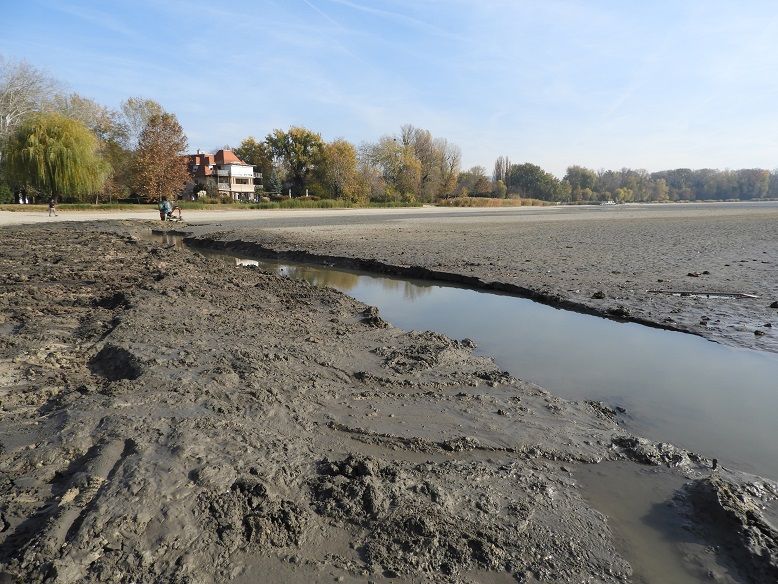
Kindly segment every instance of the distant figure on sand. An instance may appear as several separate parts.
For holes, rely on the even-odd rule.
[[[160,219],[163,221],[173,218],[173,212],[178,209],[178,220],[182,220],[181,212],[181,208],[177,205],[173,206],[168,200],[167,196],[163,196],[161,201],[159,205]]]
[[[53,216],[58,216],[56,208],[56,198],[52,196],[49,200],[48,205],[48,209],[49,213],[48,216],[51,217],[53,213],[55,215]]]

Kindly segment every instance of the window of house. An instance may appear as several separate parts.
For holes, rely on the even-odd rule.
[[[235,181],[236,184],[241,184],[246,185],[244,184],[249,184],[249,180],[246,178],[236,178]]]

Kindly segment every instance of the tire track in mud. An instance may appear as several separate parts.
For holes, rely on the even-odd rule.
[[[52,497],[34,514],[26,521],[20,524],[7,538],[2,547],[11,552],[3,560],[20,559],[33,548],[40,552],[54,553],[74,538],[87,514],[91,511],[105,486],[112,478],[121,463],[133,450],[132,440],[126,439],[114,439],[98,443],[92,446],[84,456],[74,461],[63,471],[57,473],[56,481],[52,487]]]

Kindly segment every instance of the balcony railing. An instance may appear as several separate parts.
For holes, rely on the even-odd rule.
[[[262,173],[258,172],[254,172],[254,178],[260,179],[264,178],[262,176]]]
[[[227,177],[230,176],[230,172],[227,170],[223,170],[217,169],[216,171],[216,175],[219,176],[223,176]]]

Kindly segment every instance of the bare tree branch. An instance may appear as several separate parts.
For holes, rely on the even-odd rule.
[[[0,54],[0,160],[2,160],[2,151],[3,145],[11,134],[28,115],[48,109],[53,95],[59,88],[58,82],[25,61],[13,61],[3,58]]]

